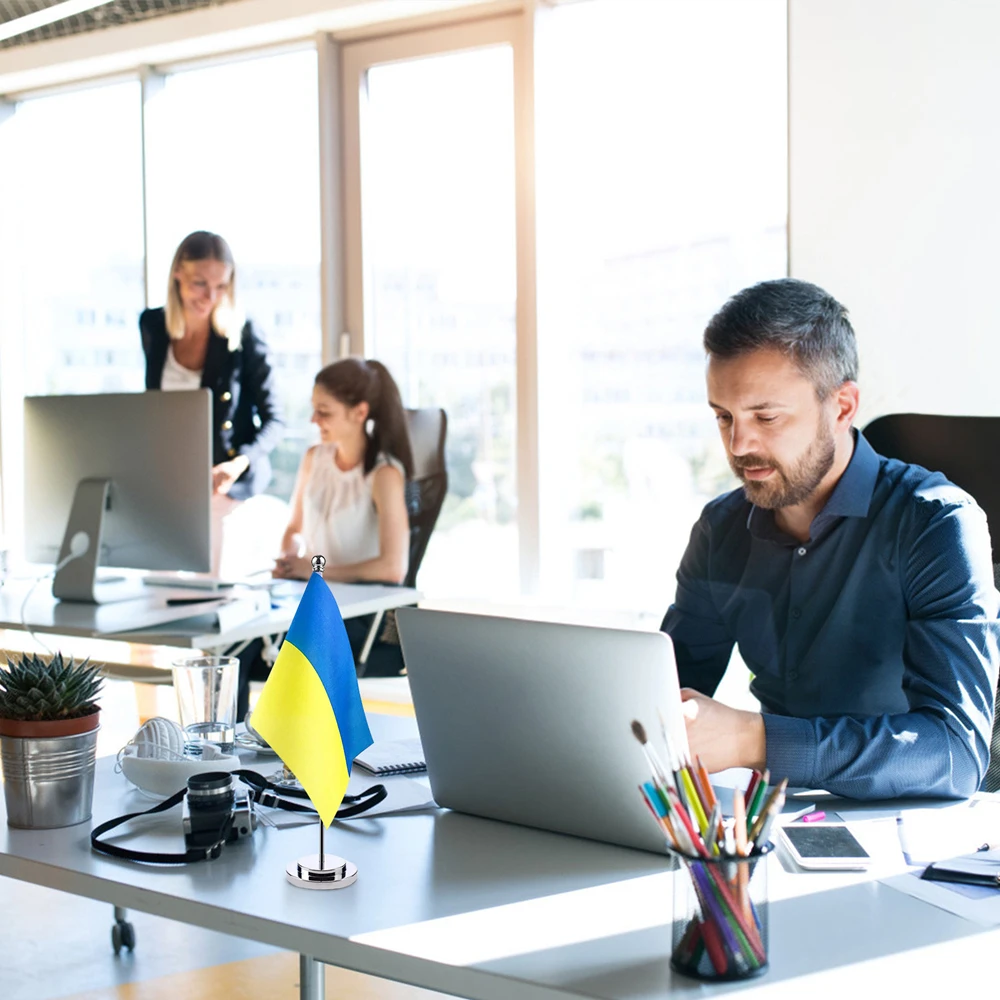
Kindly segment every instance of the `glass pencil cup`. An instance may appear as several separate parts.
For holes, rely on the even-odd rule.
[[[185,753],[190,756],[203,756],[205,744],[210,744],[222,754],[232,754],[235,750],[235,734],[239,668],[239,661],[236,657],[216,656],[201,656],[174,661],[172,665],[173,682],[178,701],[179,721],[185,735]]]
[[[749,978],[764,973],[768,964],[768,917],[767,856],[772,845],[766,844],[747,857],[694,858],[671,847],[667,850],[679,863],[673,877],[673,912],[671,966],[678,973],[704,981],[725,981]]]

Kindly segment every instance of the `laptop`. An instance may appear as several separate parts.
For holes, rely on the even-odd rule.
[[[652,777],[644,755],[630,728],[632,720],[640,720],[661,760],[667,762],[657,710],[661,710],[675,745],[686,755],[687,745],[672,643],[666,634],[601,628],[402,607],[395,613],[432,792],[439,806],[474,815],[660,853],[665,851],[664,839],[637,787]]]

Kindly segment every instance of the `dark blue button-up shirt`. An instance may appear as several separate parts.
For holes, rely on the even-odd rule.
[[[677,575],[676,598],[661,626],[674,640],[680,683],[712,696],[728,665],[734,642],[753,676],[751,687],[764,712],[767,764],[775,781],[787,776],[791,785],[817,787],[856,798],[971,795],[979,786],[988,764],[998,666],[998,594],[993,583],[990,541],[984,514],[971,497],[940,475],[878,455],[857,431],[854,455],[822,511],[812,520],[810,540],[802,544],[776,528],[773,512],[753,506],[739,489],[708,503],[695,527]]]

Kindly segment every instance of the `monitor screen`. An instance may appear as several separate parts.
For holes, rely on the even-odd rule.
[[[61,555],[72,509],[75,523],[80,516],[73,504],[81,482],[99,480],[108,482],[100,535],[99,565],[132,569],[209,571],[211,563],[210,520],[211,494],[211,392],[205,388],[191,391],[33,397],[24,398],[25,458],[25,541],[28,560],[54,564]]]

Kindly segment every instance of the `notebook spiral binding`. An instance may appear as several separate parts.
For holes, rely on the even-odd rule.
[[[421,761],[413,761],[413,762],[382,766],[372,772],[378,775],[397,774],[418,773],[426,771],[426,764]]]

